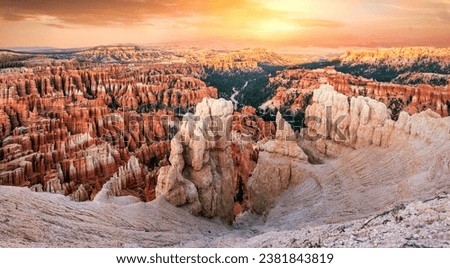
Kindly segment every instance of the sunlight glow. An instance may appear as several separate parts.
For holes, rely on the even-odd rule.
[[[265,20],[261,21],[256,25],[255,29],[255,33],[257,32],[260,34],[265,35],[269,38],[273,38],[273,36],[267,36],[267,34],[271,34],[279,32],[291,32],[299,30],[299,26],[298,25],[294,25],[291,23],[277,19],[272,19],[270,20]]]

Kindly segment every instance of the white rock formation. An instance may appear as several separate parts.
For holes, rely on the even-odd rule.
[[[308,162],[307,164],[308,157],[302,150],[295,139],[295,134],[289,123],[282,118],[279,112],[276,118],[277,127],[276,136],[276,140],[271,140],[265,143],[259,144],[259,150],[258,161],[254,171],[248,182],[249,207],[253,211],[260,214],[265,212],[274,205],[276,198],[290,186],[298,183],[304,180],[311,174],[307,171]]]
[[[307,138],[314,141],[318,150],[325,154],[335,156],[340,153],[340,147],[337,145],[345,145],[357,149],[366,147],[371,145],[387,147],[391,144],[410,136],[419,137],[430,140],[434,138],[437,128],[439,128],[438,134],[441,135],[448,140],[449,126],[443,126],[444,121],[440,120],[440,116],[430,110],[410,116],[405,112],[401,112],[397,121],[391,120],[388,110],[384,104],[367,97],[358,96],[357,98],[353,97],[349,100],[346,96],[335,91],[331,85],[321,85],[320,88],[314,91],[313,100],[313,104],[306,109],[307,124],[308,128],[306,132]],[[442,132],[442,126],[445,130]]]
[[[195,215],[201,214],[206,217],[219,217],[226,221],[231,222],[233,215],[232,211],[234,200],[234,193],[232,177],[233,173],[233,166],[230,148],[230,136],[233,108],[232,102],[221,99],[205,99],[197,105],[195,115],[189,113],[184,116],[182,125],[180,130],[171,142],[171,152],[169,160],[172,165],[161,168],[156,188],[156,197],[162,196],[173,205],[185,207]]]
[[[109,197],[114,196],[119,196],[122,194],[122,190],[132,183],[133,183],[142,175],[142,171],[137,158],[133,155],[131,156],[126,165],[120,166],[118,172],[114,173],[110,180],[104,184],[101,191],[95,196],[94,201],[106,201]]]
[[[296,136],[290,124],[284,120],[278,111],[276,118],[276,123],[277,127],[276,134],[276,139],[265,142],[259,144],[259,150],[269,153],[273,153],[277,155],[286,156],[293,158],[297,160],[307,160],[307,156],[301,149],[298,145],[296,140]]]

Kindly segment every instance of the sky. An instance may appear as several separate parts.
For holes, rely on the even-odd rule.
[[[380,47],[423,46],[450,47],[450,0],[433,0],[429,1],[415,0],[350,0],[346,1],[326,0],[195,0],[85,0],[81,1],[43,0],[0,0],[0,47],[33,47],[40,46],[64,48],[84,47],[100,45],[123,44],[174,45],[218,48],[251,47],[265,47],[270,49],[288,51],[292,49],[310,47],[334,48],[345,47]]]

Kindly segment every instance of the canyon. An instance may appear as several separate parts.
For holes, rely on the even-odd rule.
[[[61,67],[30,74],[11,74],[1,78],[1,135],[2,145],[0,167],[0,184],[7,185],[27,186],[39,190],[77,196],[76,191],[82,187],[87,194],[82,195],[84,200],[92,200],[110,177],[120,177],[123,182],[123,194],[132,192],[143,200],[153,200],[157,169],[166,162],[170,147],[169,137],[176,128],[176,112],[189,109],[205,97],[217,97],[217,89],[207,86],[200,80],[190,76],[191,72],[196,72],[195,67],[185,66],[173,66],[169,67],[155,66],[147,69],[137,68],[133,70],[117,67],[83,71],[65,70]],[[128,174],[132,168],[132,175]]]
[[[91,202],[77,203],[64,196],[47,193],[33,193],[27,188],[1,187],[4,217],[2,233],[7,234],[6,245],[31,246],[50,244],[56,246],[117,246],[121,247],[140,246],[247,246],[251,247],[272,246],[381,246],[408,247],[417,245],[432,246],[446,246],[448,242],[448,198],[445,192],[449,190],[450,162],[447,155],[449,143],[441,143],[450,136],[450,121],[430,111],[410,116],[405,114],[395,123],[388,119],[385,104],[358,97],[350,107],[344,95],[337,92],[330,86],[325,85],[314,91],[313,104],[307,112],[321,114],[327,103],[347,116],[349,122],[358,121],[358,126],[344,125],[350,132],[349,142],[343,142],[336,137],[327,141],[326,151],[320,142],[292,139],[295,134],[287,122],[278,115],[276,135],[258,144],[258,159],[244,191],[247,196],[245,204],[250,209],[238,213],[232,226],[193,216],[200,214],[207,218],[221,215],[225,209],[225,220],[235,211],[232,199],[231,173],[220,173],[215,161],[224,157],[230,162],[230,154],[220,155],[231,149],[215,144],[205,145],[210,140],[202,139],[190,141],[194,136],[189,130],[200,131],[204,126],[201,119],[190,127],[188,118],[179,136],[172,139],[171,166],[164,167],[158,178],[157,190],[162,197],[146,204],[135,198],[105,194],[108,198],[96,198]],[[216,101],[205,99],[199,105],[197,115],[209,116],[218,113],[222,116],[229,116],[232,104],[223,100]],[[25,218],[29,210],[40,211],[31,221],[43,227],[28,231],[25,226],[15,229],[17,219],[6,216],[13,212]],[[307,162],[313,149],[325,157],[321,165]],[[195,173],[212,172],[212,181],[199,180]],[[375,127],[370,140],[357,134]],[[20,202],[24,196],[47,203],[42,207],[36,202]],[[220,207],[210,206],[212,200],[222,200],[229,199]],[[86,230],[84,238],[73,241],[79,229]],[[380,136],[382,142],[377,144],[377,124],[383,129]],[[112,216],[119,222],[120,231],[109,222]],[[61,235],[57,229],[65,229],[64,239],[52,240]],[[204,147],[204,151],[191,151],[192,146]],[[102,191],[116,191],[108,183]],[[42,230],[56,228],[55,233],[47,234]],[[402,159],[402,166],[398,165],[393,159]],[[319,131],[320,127],[311,126],[311,131]],[[230,107],[225,109],[213,109],[223,105]],[[210,153],[217,155],[207,158],[203,156]],[[73,225],[67,225],[67,218],[71,219]],[[104,219],[100,225],[97,216]],[[391,233],[387,237],[378,233]],[[187,139],[182,139],[181,135],[188,135]],[[354,144],[364,143],[360,148]],[[332,151],[328,148],[340,149]]]
[[[326,246],[332,247],[385,246],[401,247],[422,246],[448,247],[449,236],[450,144],[450,86],[444,85],[382,82],[343,72],[332,66],[314,69],[299,68],[296,61],[261,49],[225,52],[149,49],[127,47],[104,47],[63,53],[44,64],[33,65],[27,57],[27,66],[2,69],[0,76],[0,148],[1,236],[4,246],[26,247],[35,246],[161,247],[303,247]],[[397,52],[350,53],[341,62],[380,64],[375,58],[392,58],[392,53],[402,58],[407,51],[415,63],[416,51],[444,61],[447,52],[414,49]],[[230,78],[241,75],[239,93],[228,96],[231,100],[220,98],[221,90],[204,81],[213,72]],[[247,106],[252,93],[270,96],[258,105]],[[293,65],[269,72],[262,64]],[[30,229],[20,221],[31,222],[36,228]],[[394,67],[397,61],[382,61]],[[268,80],[252,77],[256,73]],[[49,57],[41,54],[31,57]]]

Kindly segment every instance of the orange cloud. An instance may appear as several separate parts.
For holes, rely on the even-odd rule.
[[[28,18],[31,19],[42,16],[51,16],[67,23],[89,25],[128,24],[132,24],[142,22],[154,18],[181,17],[204,16],[223,16],[247,13],[248,16],[262,16],[270,14],[270,10],[264,8],[251,0],[239,1],[227,1],[223,0],[213,1],[204,1],[196,0],[192,1],[178,0],[106,0],[84,1],[36,0],[0,0],[3,12],[0,12],[0,16],[3,20],[10,21],[23,20]]]

